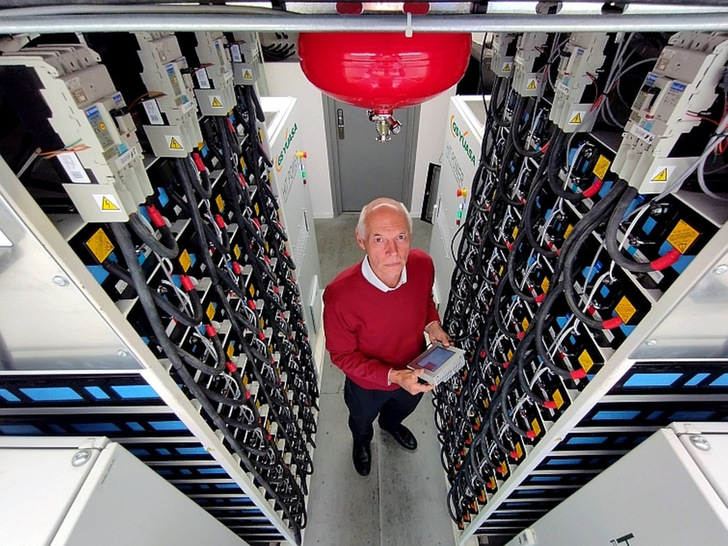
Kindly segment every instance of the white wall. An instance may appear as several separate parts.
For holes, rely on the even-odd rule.
[[[294,62],[281,62],[264,64],[269,91],[272,96],[293,96],[299,100],[299,127],[307,156],[307,176],[313,207],[314,218],[332,218],[334,214],[331,190],[331,179],[325,133],[322,93],[304,77],[299,64]],[[412,198],[410,209],[413,217],[420,217],[429,163],[434,162],[439,163],[444,146],[449,99],[454,93],[455,87],[422,104],[418,131]]]
[[[269,91],[272,96],[292,96],[298,99],[298,122],[301,139],[301,149],[307,153],[306,166],[307,176],[314,218],[333,218],[333,208],[330,184],[330,177],[323,112],[323,104],[321,92],[308,81],[303,74],[298,63],[292,62],[280,62],[278,63],[268,63],[264,65]]]

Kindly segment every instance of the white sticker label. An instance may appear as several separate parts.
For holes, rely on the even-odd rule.
[[[196,103],[193,101],[190,101],[183,103],[181,107],[182,114],[186,114],[192,110],[196,107]]]
[[[198,82],[199,88],[204,89],[211,89],[211,84],[207,72],[205,68],[200,68],[194,72]]]
[[[650,132],[639,126],[640,125],[633,124],[630,129],[630,133],[637,137],[639,139],[651,145],[654,140],[654,135]]]
[[[56,156],[72,183],[83,183],[88,184],[92,182],[87,175],[80,161],[74,152],[64,152],[66,153],[61,153]]]
[[[93,197],[102,212],[119,212],[121,209],[117,201],[115,196],[112,194],[93,194]]]
[[[143,102],[143,105],[150,123],[150,124],[155,125],[163,125],[164,121],[160,110],[156,100],[150,100]]]
[[[239,44],[231,44],[230,49],[231,57],[233,62],[239,63],[243,62]]]
[[[135,157],[136,153],[136,148],[134,147],[128,150],[117,158],[117,164],[120,169],[125,167],[127,165],[132,162]]]

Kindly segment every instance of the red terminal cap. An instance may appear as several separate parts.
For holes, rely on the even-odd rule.
[[[232,134],[235,134],[236,132],[232,123],[230,119],[228,118],[226,118],[228,127]]]
[[[557,406],[555,402],[553,401],[548,401],[548,400],[543,403],[543,406],[548,409],[557,409]]]
[[[504,369],[507,369],[509,367],[510,363],[510,361],[506,361],[505,363],[504,361],[502,365]]]
[[[216,329],[211,325],[208,324],[204,326],[207,334],[209,338],[215,337],[217,334]]]
[[[661,257],[650,262],[650,266],[651,265],[655,271],[659,271],[668,267],[674,264],[681,256],[680,251],[673,247],[668,253]]]
[[[414,1],[412,2],[404,2],[402,9],[403,13],[407,14],[410,13],[414,15],[423,15],[427,14],[430,10],[430,2],[425,2]]]
[[[596,310],[594,306],[592,305],[590,305],[587,310],[588,313],[593,316],[595,314]]]
[[[187,292],[191,292],[196,289],[195,288],[194,284],[190,277],[186,275],[181,275],[180,278],[180,282],[183,289]]]
[[[245,395],[246,400],[250,399],[252,395],[251,394],[247,389],[244,389]]]
[[[517,460],[518,458],[518,453],[515,451],[511,451],[509,454],[512,458]]]
[[[231,373],[236,371],[237,370],[237,366],[231,361],[227,361],[226,364],[227,369],[231,372]]]
[[[193,160],[195,164],[200,172],[205,172],[206,168],[202,159],[202,158],[199,153],[195,152],[192,155]]]
[[[496,391],[498,387],[498,385],[494,384],[493,383],[490,387],[490,388],[492,391]]]
[[[148,205],[147,208],[147,212],[154,227],[159,228],[166,226],[166,222],[161,214],[154,205]]]
[[[516,338],[517,336],[517,339],[521,340],[525,337],[525,333],[526,332],[522,331],[518,333],[517,332]]]
[[[256,227],[259,228],[261,227],[260,220],[259,222],[258,218],[253,218],[252,220]]]
[[[480,358],[485,358],[486,356],[486,352],[483,348],[483,350],[481,350],[480,354]]]
[[[541,303],[545,298],[545,294],[541,294],[534,297],[536,303]]]
[[[256,305],[254,301],[252,300],[248,300],[247,303],[248,307],[253,310],[257,309],[256,308]]]
[[[585,370],[581,369],[579,370],[575,370],[570,372],[570,375],[572,379],[576,380],[585,378],[587,374]]]
[[[224,229],[226,226],[224,219],[220,214],[216,214],[214,217],[215,221],[217,225],[220,229]]]
[[[258,334],[259,339],[265,341],[265,334],[261,331],[259,331]]]
[[[247,184],[244,177],[242,173],[240,173],[239,176],[239,180],[242,186],[245,187],[247,186]]]
[[[600,191],[603,185],[603,180],[598,178],[597,178],[593,184],[590,187],[583,191],[583,197],[590,198],[596,194]]]
[[[527,438],[532,439],[536,437],[536,435],[534,431],[530,430],[526,433]]]
[[[336,10],[338,14],[343,15],[357,15],[361,14],[363,10],[363,6],[361,2],[336,2]]]
[[[242,271],[242,269],[240,265],[237,261],[233,261],[232,263],[232,267],[233,271],[236,275],[240,275]]]
[[[622,319],[619,317],[613,317],[613,318],[603,321],[602,326],[602,328],[606,330],[610,330],[618,327],[622,325],[623,323]]]

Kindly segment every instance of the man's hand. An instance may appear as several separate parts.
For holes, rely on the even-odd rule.
[[[442,328],[438,322],[432,322],[427,326],[426,331],[431,342],[438,342],[445,347],[449,347],[451,342],[450,337]]]
[[[389,379],[391,382],[399,385],[413,395],[423,392],[427,392],[434,389],[434,385],[424,384],[418,381],[419,376],[425,371],[421,369],[415,370],[404,369],[406,370],[396,370],[392,369],[389,373]]]

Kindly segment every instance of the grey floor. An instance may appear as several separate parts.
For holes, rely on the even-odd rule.
[[[315,472],[312,477],[308,507],[308,523],[304,537],[304,546],[320,545],[333,546],[420,546],[454,545],[453,528],[446,510],[446,481],[439,459],[439,446],[433,421],[433,411],[430,395],[425,396],[414,414],[404,422],[418,438],[419,447],[415,453],[407,452],[388,436],[382,435],[375,425],[375,435],[372,445],[372,470],[369,476],[361,477],[355,472],[351,459],[352,440],[347,425],[347,410],[343,401],[343,373],[332,365],[327,355],[323,373],[316,449],[314,456]],[[358,214],[345,214],[331,220],[316,220],[315,225],[324,287],[342,269],[360,260],[364,254],[356,243],[354,231]],[[413,247],[428,250],[432,225],[414,219]]]

